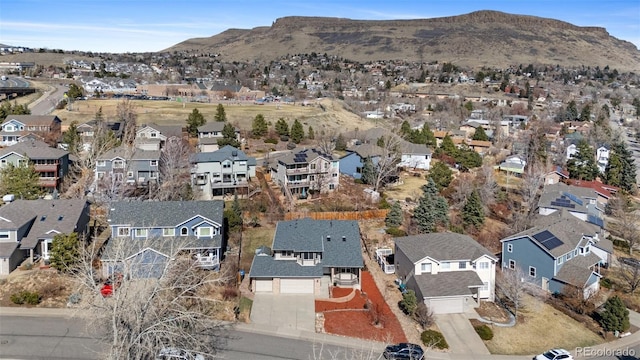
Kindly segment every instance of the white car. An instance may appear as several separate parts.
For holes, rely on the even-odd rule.
[[[204,356],[200,354],[194,354],[188,351],[183,349],[173,348],[162,348],[156,357],[156,360],[205,360]]]
[[[569,351],[562,349],[552,349],[548,351],[535,357],[534,360],[572,360],[574,359],[570,353]]]

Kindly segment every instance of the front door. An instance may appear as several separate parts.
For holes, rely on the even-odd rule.
[[[549,279],[544,277],[542,277],[542,283],[541,285],[543,290],[548,291],[549,291]]]

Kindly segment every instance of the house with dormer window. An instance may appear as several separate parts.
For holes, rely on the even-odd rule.
[[[253,292],[292,294],[327,294],[330,286],[361,288],[361,272],[364,266],[361,249],[361,240],[358,222],[349,220],[314,220],[306,218],[294,220],[278,222],[271,249],[263,249],[254,257],[250,272],[251,288]]]
[[[219,149],[218,140],[224,139],[222,132],[226,123],[224,122],[216,121],[214,122],[210,122],[198,127],[198,151],[203,152],[211,152],[215,151]],[[236,140],[240,141],[240,131],[236,127],[235,132],[236,136]]]
[[[211,196],[220,196],[231,193],[237,192],[244,195],[248,195],[249,183],[255,176],[256,159],[252,157],[248,157],[244,152],[228,145],[216,151],[210,152],[202,152],[193,154],[191,158],[192,170],[192,185],[201,187],[201,190]]]
[[[159,125],[151,123],[142,126],[136,131],[135,146],[143,150],[160,150],[164,145],[168,138],[174,137],[183,138],[183,130],[181,125]]]
[[[57,140],[61,134],[61,121],[57,116],[43,115],[9,115],[0,126],[0,146],[10,146],[16,144],[24,136],[30,134],[36,134],[44,138]]]
[[[529,283],[552,293],[562,293],[567,285],[583,290],[585,298],[599,290],[600,267],[610,263],[613,252],[613,246],[610,240],[605,239],[598,226],[579,220],[565,210],[552,215],[542,216],[536,219],[533,227],[524,231],[501,240],[502,246],[502,269],[506,270],[519,268]]]
[[[159,171],[160,151],[156,150],[145,150],[137,148],[130,148],[121,146],[108,151],[96,159],[95,176],[94,178],[97,182],[99,187],[102,181],[116,181],[125,183],[130,185],[145,186],[158,181]]]
[[[603,217],[605,206],[600,200],[599,194],[592,188],[570,185],[561,182],[557,183],[544,185],[542,193],[538,202],[538,213],[541,215],[549,215],[565,209],[572,215],[581,220],[587,222],[592,223],[604,228],[604,222]]]
[[[51,245],[56,234],[70,234],[74,232],[78,233],[81,240],[87,231],[89,220],[89,204],[83,199],[58,199],[48,200],[40,199],[38,200],[16,200],[0,207],[0,275],[7,275],[17,267],[26,258],[33,260],[38,257],[42,257],[45,261],[49,260]]]
[[[0,149],[0,170],[11,165],[16,167],[21,166],[26,166],[31,162],[34,166],[35,171],[39,174],[39,184],[45,191],[52,192],[60,187],[62,181],[69,171],[69,153],[63,149],[53,148],[43,142],[35,140],[21,140],[21,141],[14,145]]]
[[[482,300],[493,302],[495,289],[495,271],[498,258],[472,238],[467,235],[452,233],[430,233],[396,238],[394,259],[396,276],[406,285],[406,288],[415,291],[418,300],[423,302],[436,314],[459,313],[479,306]]]
[[[108,276],[116,272],[124,273],[135,278],[156,278],[162,275],[168,262],[179,256],[190,256],[202,269],[219,270],[221,260],[224,254],[224,240],[223,213],[224,205],[222,201],[123,201],[114,203],[109,211],[108,220],[111,231],[111,237],[106,245],[101,259],[103,275]]]

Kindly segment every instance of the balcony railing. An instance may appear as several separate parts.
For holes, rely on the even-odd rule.
[[[333,282],[339,286],[352,286],[358,284],[359,282],[358,276],[354,274],[348,273],[340,273],[342,274],[338,274],[333,277]]]
[[[34,167],[36,172],[57,172],[58,170],[58,164],[35,164]]]
[[[48,178],[41,177],[40,179],[39,177],[39,182],[40,186],[45,187],[55,188],[57,185],[57,178],[46,177]]]
[[[312,171],[307,167],[304,168],[286,169],[286,173],[289,174],[299,174],[308,173]]]

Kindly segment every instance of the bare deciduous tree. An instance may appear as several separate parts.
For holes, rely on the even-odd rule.
[[[635,246],[637,245],[640,238],[640,210],[633,209],[626,200],[620,199],[622,200],[613,202],[614,206],[612,213],[614,219],[611,223],[611,228],[612,232],[627,241],[629,248],[629,254],[631,255]]]
[[[166,140],[165,145],[161,150],[159,162],[159,186],[154,192],[151,197],[158,200],[183,200],[183,193],[182,189],[190,184],[190,155],[194,152],[189,143],[184,139],[176,137],[171,137]]]
[[[622,262],[621,263],[620,270],[620,274],[621,278],[625,281],[625,285],[628,285],[630,293],[634,294],[639,287],[640,289],[640,266],[636,266]]]
[[[129,99],[125,99],[117,104],[116,112],[118,120],[122,123],[123,135],[122,139],[122,143],[127,146],[133,146],[135,139],[137,127],[137,114],[135,110],[135,105]]]
[[[104,273],[94,265],[99,247],[91,244],[84,247],[82,260],[74,272],[82,298],[77,305],[90,320],[89,332],[105,346],[106,351],[100,357],[104,359],[145,359],[154,358],[162,348],[171,347],[187,350],[192,353],[212,357],[223,344],[227,336],[227,327],[215,316],[220,310],[220,303],[207,295],[212,289],[226,282],[226,275],[207,272],[198,268],[190,257],[179,255],[180,246],[177,241],[171,240],[167,250],[175,258],[155,265],[143,262],[114,262],[110,268],[113,292],[108,296],[99,295]],[[130,241],[121,241],[108,248],[108,259],[122,259],[133,250],[144,248],[145,244],[134,244]]]
[[[375,191],[379,191],[384,184],[393,176],[397,173],[397,167],[401,160],[400,138],[393,136],[385,136],[382,140],[382,154],[378,157],[378,161],[375,165],[375,172],[373,188]]]
[[[501,297],[507,304],[513,308],[513,313],[517,320],[518,311],[522,309],[523,305],[523,300],[525,295],[529,277],[517,266],[513,269],[503,269],[497,273],[496,280],[496,287],[497,295]]]
[[[486,212],[489,206],[495,204],[496,200],[496,193],[499,188],[495,178],[495,171],[490,164],[483,164],[476,176],[476,182],[478,185],[478,189],[479,195],[481,199]]]
[[[416,310],[414,314],[414,318],[425,331],[428,328],[433,324],[434,320],[433,312],[429,308],[424,302],[420,302],[418,305]]]

